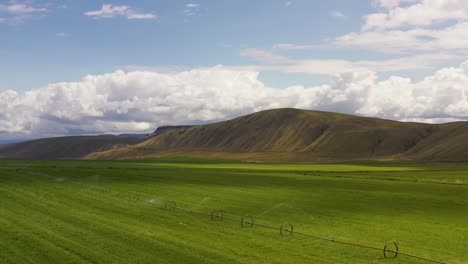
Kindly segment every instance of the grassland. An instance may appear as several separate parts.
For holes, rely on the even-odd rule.
[[[29,161],[0,160],[0,259],[2,263],[429,263],[404,256],[391,260],[384,259],[381,251],[353,247],[299,236],[281,237],[277,231],[256,227],[251,229],[241,228],[239,223],[227,221],[213,221],[209,218],[166,209],[155,205],[170,200],[176,200],[178,205],[191,210],[209,212],[213,209],[221,209],[236,215],[252,214],[259,223],[280,226],[284,221],[294,224],[296,230],[337,239],[382,247],[388,240],[397,240],[402,251],[454,263],[468,263],[468,165],[431,165],[404,163],[366,163],[313,165],[277,164],[250,164],[218,160],[184,159],[155,159],[132,161]],[[20,172],[15,169],[21,167],[26,169]]]

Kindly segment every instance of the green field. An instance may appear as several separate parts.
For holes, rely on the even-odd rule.
[[[468,263],[468,165],[431,165],[396,163],[371,163],[304,165],[286,164],[282,165],[238,163],[218,160],[169,159],[131,161],[28,161],[0,160],[0,263],[431,263],[405,256],[394,259],[385,259],[381,250],[366,249],[302,236],[281,237],[278,231],[256,226],[252,228],[241,228],[239,215],[253,215],[257,223],[280,227],[284,221],[293,224],[296,231],[383,248],[386,241],[397,240],[401,251],[451,263]],[[157,205],[176,200],[178,206],[190,210],[209,213],[214,209],[221,209],[239,221],[213,221],[207,216],[191,214]],[[18,172],[16,168],[26,168]]]

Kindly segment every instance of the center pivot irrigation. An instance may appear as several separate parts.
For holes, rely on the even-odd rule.
[[[224,219],[224,211],[222,210],[214,210],[216,211],[212,211],[211,216],[211,220],[216,221],[216,220],[221,221],[225,220]]]
[[[241,227],[248,227],[250,228],[254,226],[255,224],[255,222],[252,216],[248,215],[246,215],[242,217],[241,222]]]
[[[283,223],[281,226],[280,231],[281,236],[292,236],[294,232],[294,228],[292,224],[287,223]]]
[[[385,258],[395,258],[398,256],[398,252],[399,250],[398,245],[396,241],[389,241],[384,247],[383,253]]]
[[[400,255],[435,263],[446,264],[446,262],[403,252],[399,251],[399,247],[397,241],[391,241],[385,244],[383,248],[362,244],[343,241],[332,238],[323,237],[311,234],[295,231],[293,225],[289,223],[283,223],[280,227],[257,223],[256,219],[249,215],[240,216],[240,224],[242,228],[252,228],[256,226],[266,228],[279,230],[281,236],[292,236],[295,234],[302,236],[336,243],[351,246],[375,250],[383,251],[383,255],[385,259],[392,259],[396,258]],[[225,216],[225,212],[221,210],[213,211],[211,213],[197,212],[191,211],[184,208],[175,206],[170,208],[183,212],[187,212],[193,214],[210,216],[213,221],[220,221],[227,220],[237,222],[239,222],[239,218],[227,217]],[[155,204],[159,206],[163,204]]]
[[[172,200],[163,202],[148,201],[148,200],[138,198],[131,194],[125,194],[119,190],[107,187],[99,186],[91,184],[69,180],[66,182],[107,191],[105,193],[114,197],[123,198],[129,198],[130,201],[159,206],[168,210],[175,210],[193,215],[206,216],[210,217],[214,221],[222,221],[227,220],[235,222],[240,222],[241,228],[252,228],[256,226],[265,228],[278,230],[281,236],[293,236],[293,234],[305,237],[317,239],[350,246],[375,250],[383,251],[383,255],[385,259],[394,259],[401,255],[434,263],[447,264],[446,262],[412,254],[401,252],[396,241],[391,241],[386,243],[383,248],[374,246],[338,240],[333,238],[329,238],[307,233],[296,231],[291,223],[285,222],[280,226],[273,226],[259,223],[255,218],[250,215],[239,216],[232,214],[227,215],[227,213],[223,210],[214,210],[210,212],[199,212],[180,207],[177,202]],[[19,173],[24,173],[32,175],[55,179],[56,180],[60,178],[45,173],[41,173],[30,171],[28,167],[15,169]]]

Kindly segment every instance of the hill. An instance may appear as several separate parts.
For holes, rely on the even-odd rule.
[[[438,125],[402,122],[334,113],[294,109],[287,108],[268,110],[221,122],[172,131],[157,135],[141,143],[131,146],[91,154],[86,157],[92,159],[123,159],[162,156],[198,156],[239,159],[252,161],[283,162],[315,162],[353,160],[399,159],[438,161],[468,161],[468,122],[451,123]]]
[[[16,143],[24,142],[32,139],[12,139],[10,140],[0,140],[0,147],[3,146]]]
[[[154,137],[167,132],[174,131],[186,130],[191,128],[195,126],[191,125],[180,125],[178,126],[161,126],[156,129],[151,135],[150,133],[150,137]]]
[[[23,142],[0,147],[0,158],[36,159],[78,159],[82,158],[88,154],[99,151],[103,151],[118,147],[122,147],[139,143],[145,140],[140,138],[104,135],[102,136],[79,136],[61,137],[40,139]]]

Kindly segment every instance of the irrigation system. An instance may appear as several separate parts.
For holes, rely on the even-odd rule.
[[[400,251],[397,241],[390,241],[381,247],[346,241],[341,240],[298,231],[294,229],[294,225],[286,222],[278,226],[274,226],[261,223],[257,219],[250,215],[242,215],[228,214],[223,210],[215,210],[204,212],[187,209],[178,205],[176,201],[171,200],[163,202],[150,201],[142,199],[140,197],[111,188],[100,186],[93,184],[68,180],[66,182],[97,189],[115,197],[124,198],[135,202],[158,206],[167,210],[171,210],[199,216],[208,217],[213,221],[229,221],[239,223],[241,228],[248,228],[259,227],[268,229],[277,230],[281,236],[291,236],[295,235],[315,239],[321,240],[353,247],[380,251],[385,259],[393,259],[399,256],[405,256],[429,262],[443,264],[449,264],[446,262]],[[44,173],[32,171],[29,166],[21,168],[15,168],[16,172],[49,178],[58,181],[64,181],[64,177],[58,177]]]

